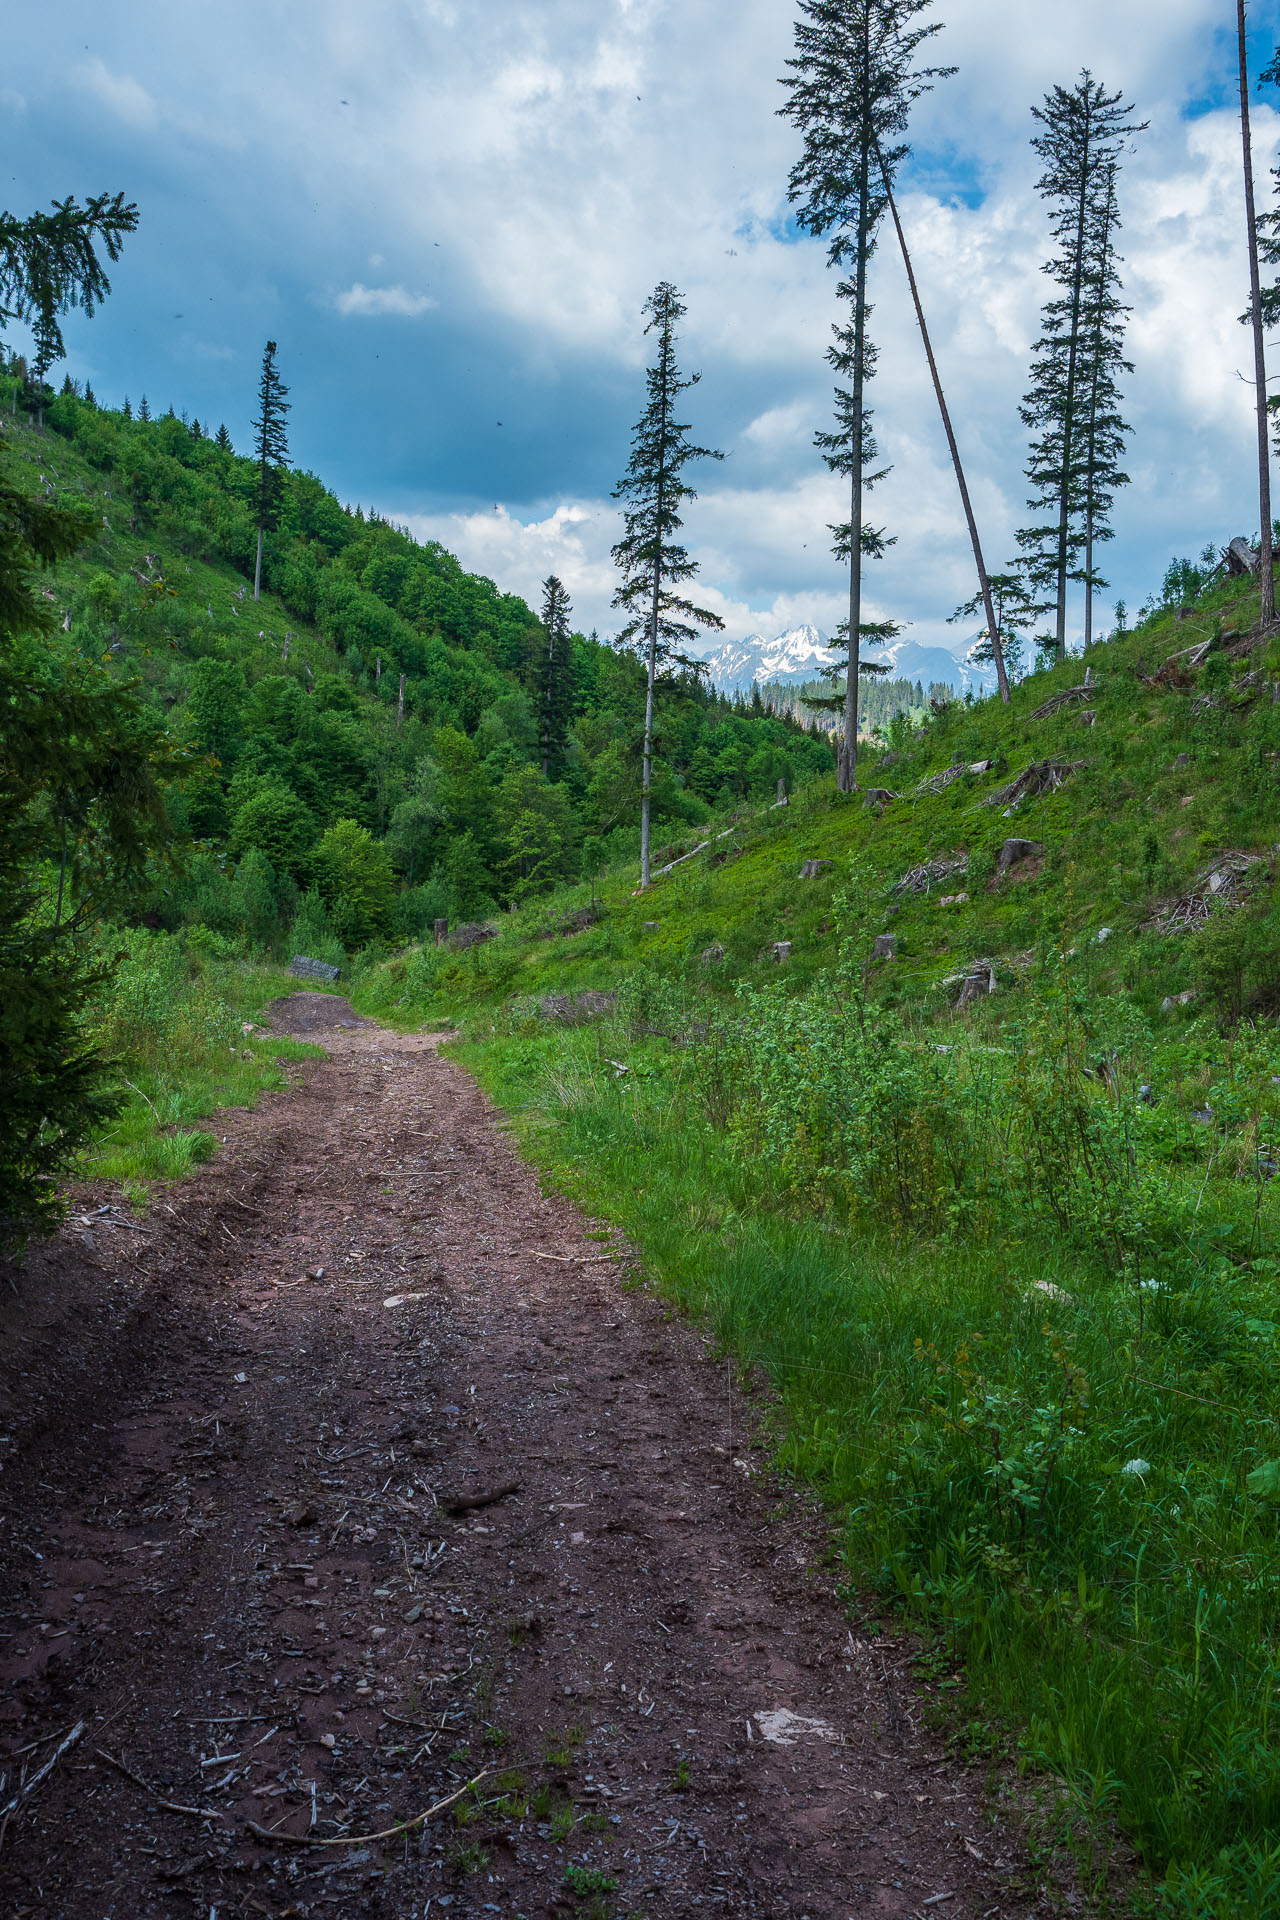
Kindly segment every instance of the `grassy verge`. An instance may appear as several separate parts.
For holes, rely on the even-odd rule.
[[[93,1036],[112,1062],[108,1077],[119,1098],[119,1107],[75,1169],[78,1177],[119,1183],[132,1203],[144,1205],[152,1183],[179,1179],[216,1153],[218,1132],[200,1124],[224,1108],[253,1108],[262,1093],[288,1085],[288,1063],[318,1055],[316,1047],[251,1031],[264,1005],[298,986],[280,967],[226,956],[170,936],[131,929],[101,933],[101,948],[117,962],[113,977],[93,1009]]]
[[[766,1372],[777,1388],[779,1458],[832,1501],[850,1578],[900,1607],[934,1637],[958,1707],[1014,1730],[1027,1758],[1058,1776],[1082,1835],[1125,1829],[1143,1854],[1151,1906],[1180,1920],[1269,1915],[1280,1909],[1280,1754],[1273,1725],[1280,1672],[1274,1609],[1280,1586],[1279,1464],[1280,1402],[1272,1198],[1219,1143],[1196,1153],[1166,1110],[1137,1155],[1146,1203],[1172,1222],[1166,1256],[1136,1269],[1110,1256],[1093,1235],[1008,1202],[1007,1230],[956,1217],[950,1228],[878,1229],[796,1181],[796,1162],[752,1126],[716,1124],[716,1049],[664,1038],[639,1021],[566,1031],[500,1017],[475,1028],[461,1055],[513,1120],[529,1154],[581,1203],[624,1228],[668,1293],[713,1325],[731,1353]],[[1179,1063],[1167,1053],[1135,1063],[1172,1085]],[[1101,1888],[1107,1861],[1090,1852]],[[1151,1220],[1134,1226],[1154,1245]]]

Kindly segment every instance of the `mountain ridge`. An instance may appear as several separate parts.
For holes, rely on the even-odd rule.
[[[840,656],[832,652],[828,636],[813,623],[804,623],[770,639],[757,633],[704,650],[700,656],[713,686],[725,693],[748,692],[753,684],[795,685],[818,678],[839,667]],[[900,639],[870,656],[878,663],[883,662],[895,677],[950,685],[956,693],[986,694],[994,690],[995,678],[992,668],[972,662],[970,648],[958,653],[941,646],[929,646],[910,639]]]

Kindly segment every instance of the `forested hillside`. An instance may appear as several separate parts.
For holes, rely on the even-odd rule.
[[[109,662],[113,678],[138,682],[147,711],[204,758],[168,788],[171,823],[191,850],[175,872],[157,870],[147,916],[155,926],[197,925],[264,954],[298,943],[315,956],[339,960],[374,941],[413,938],[438,917],[469,921],[627,856],[635,847],[644,674],[634,657],[576,633],[555,685],[548,684],[546,631],[523,600],[466,571],[442,548],[338,502],[313,475],[282,474],[278,524],[265,541],[262,600],[253,601],[255,465],[195,421],[130,417],[66,390],[46,410],[43,434],[17,424],[7,433],[7,461],[21,481],[63,503],[90,506],[102,531],[42,584],[59,615],[56,647]],[[738,708],[681,675],[663,712],[653,801],[658,831],[682,832],[720,808],[807,783],[833,764],[825,739],[780,717]]]

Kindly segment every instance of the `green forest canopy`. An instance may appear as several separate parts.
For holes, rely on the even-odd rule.
[[[344,508],[313,474],[284,474],[278,528],[266,541],[261,604],[247,598],[255,558],[254,465],[192,421],[103,409],[68,387],[48,409],[49,438],[21,435],[19,450],[63,496],[101,502],[101,531],[49,588],[61,612],[58,645],[94,658],[107,654],[120,677],[139,680],[145,707],[208,758],[169,793],[173,824],[195,844],[178,877],[159,876],[151,913],[158,924],[204,923],[225,936],[270,945],[301,910],[314,945],[336,940],[349,950],[381,937],[413,937],[438,916],[471,918],[579,875],[585,842],[598,862],[634,849],[644,674],[634,657],[578,633],[572,637],[572,714],[560,778],[543,777],[533,690],[543,629],[523,600],[468,572],[437,542],[421,543],[375,514]],[[784,716],[746,711],[684,674],[672,680],[661,712],[654,797],[657,828],[677,837],[716,809],[773,796],[779,778],[796,788],[832,767],[825,736]]]

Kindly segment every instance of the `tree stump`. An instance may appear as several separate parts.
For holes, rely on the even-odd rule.
[[[997,859],[996,871],[998,876],[1003,876],[1014,866],[1026,860],[1039,857],[1044,853],[1044,844],[1024,839],[1010,837],[1004,842]]]
[[[982,959],[972,963],[970,970],[962,985],[955,1009],[959,1011],[996,992],[996,977],[994,964],[990,960]]]

